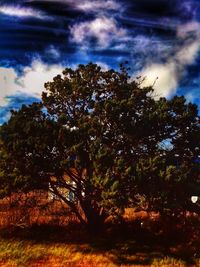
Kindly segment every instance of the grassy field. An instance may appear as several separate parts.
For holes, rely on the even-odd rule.
[[[193,244],[185,243],[170,236],[167,241],[164,237],[157,236],[145,230],[140,231],[137,229],[131,232],[123,232],[123,235],[120,234],[119,230],[111,232],[107,231],[106,235],[94,236],[86,234],[78,226],[75,230],[68,228],[59,228],[49,227],[38,227],[27,230],[16,230],[1,234],[0,241],[0,266],[4,267],[34,267],[38,266],[45,267],[71,267],[75,266],[82,267],[96,267],[105,266],[109,267],[122,266],[127,267],[136,266],[173,267],[200,266],[199,243]]]
[[[175,266],[179,267],[182,266],[189,266],[184,261],[170,257],[164,257],[159,253],[149,254],[140,252],[133,254],[123,252],[121,256],[119,255],[120,251],[112,249],[106,252],[101,252],[87,244],[47,243],[36,243],[32,241],[20,241],[10,239],[12,240],[0,240],[0,266],[10,267],[11,266],[25,266],[29,267],[40,266],[71,266],[105,266],[109,267],[120,266]],[[200,266],[200,260],[199,263],[193,264],[193,266]],[[123,247],[124,251],[127,248]]]

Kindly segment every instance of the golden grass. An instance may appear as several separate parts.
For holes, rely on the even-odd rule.
[[[137,267],[142,266],[161,267],[185,267],[189,265],[180,260],[173,258],[166,257],[165,259],[157,258],[153,259],[149,265],[145,264],[138,264],[146,258],[148,258],[148,255],[143,253],[136,253],[132,255],[123,255],[124,259],[127,264],[117,262],[117,251],[108,250],[107,252],[100,252],[93,248],[88,244],[47,243],[43,243],[41,242],[37,243],[33,241],[9,240],[0,239],[0,266],[5,267],[77,267],[118,267],[116,266],[127,267],[135,266]],[[200,260],[194,265],[192,266],[200,266]],[[135,264],[130,264],[130,262],[135,262]]]
[[[17,229],[17,235],[12,235],[12,227],[1,231],[7,231],[9,232],[7,240],[3,234],[0,240],[0,267],[105,267],[149,267],[184,267],[188,266],[193,267],[200,267],[200,259],[193,262],[190,266],[183,259],[187,260],[187,254],[193,261],[193,256],[200,250],[199,231],[197,231],[197,237],[193,236],[191,239],[193,246],[183,241],[179,243],[174,242],[175,236],[160,232],[159,228],[157,229],[158,214],[142,212],[136,212],[132,209],[126,209],[124,217],[128,229],[123,228],[121,235],[120,231],[111,224],[111,230],[107,229],[106,241],[104,237],[92,238],[83,232],[78,224],[75,228],[70,228],[69,220],[72,222],[76,221],[74,217],[66,216],[60,216],[55,225],[68,225],[68,228],[59,228],[57,231],[56,228],[47,227],[52,221],[52,215],[49,219],[45,211],[37,220],[37,223],[44,223],[45,228],[38,229],[30,228],[28,235],[23,238],[23,234],[27,232],[27,228],[23,229],[21,237]],[[165,243],[166,239],[174,241],[166,245]],[[69,219],[61,223],[61,217]],[[13,218],[17,221],[17,215],[13,214]],[[199,219],[195,224],[199,226]],[[163,235],[160,241],[158,236]],[[15,236],[12,240],[8,238]],[[183,229],[180,233],[185,233]],[[34,211],[32,215],[35,215]]]

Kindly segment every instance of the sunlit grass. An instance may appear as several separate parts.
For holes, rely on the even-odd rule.
[[[11,240],[1,240],[0,243],[0,252],[1,266],[4,266],[5,263],[9,264],[9,263],[13,265],[14,266],[23,266],[34,260],[35,261],[36,260],[45,259],[46,255],[46,248],[43,246],[39,244],[35,245],[30,243],[30,242]]]
[[[193,227],[199,225],[199,219],[188,223],[188,227],[174,229],[178,232],[160,231],[156,220],[149,219],[145,214],[141,213],[131,221],[128,214],[126,224],[119,225],[117,226],[111,222],[106,225],[106,229],[102,233],[95,235],[87,231],[78,224],[73,224],[66,227],[50,225],[35,225],[30,228],[26,228],[22,229],[18,227],[0,229],[0,267],[105,267],[149,267],[184,267],[188,266],[193,267],[200,267],[200,244],[198,227]],[[144,222],[141,228],[140,221]]]
[[[147,263],[148,259],[148,253],[131,253],[133,254],[123,252],[120,258],[120,251],[112,249],[105,251],[98,250],[88,244],[52,243],[47,242],[47,243],[22,240],[8,239],[10,240],[2,239],[0,241],[0,266],[5,267],[35,267],[39,266],[44,267],[48,266],[57,267],[63,266],[70,267],[76,266],[89,267],[101,267],[132,266],[171,267],[184,267],[189,266],[184,261],[171,257],[159,258],[153,258],[149,264]],[[200,261],[192,266],[200,266]]]

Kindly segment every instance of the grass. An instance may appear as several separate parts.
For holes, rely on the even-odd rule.
[[[156,213],[149,217],[144,212],[136,213],[131,210],[127,210],[124,223],[117,225],[113,222],[108,222],[105,231],[99,235],[95,235],[90,234],[80,227],[75,221],[61,226],[52,224],[48,221],[40,225],[33,225],[23,229],[19,227],[10,226],[0,230],[0,267],[85,267],[115,267],[119,266],[124,267],[139,266],[149,267],[184,267],[188,266],[193,267],[200,267],[200,217],[189,217],[186,221],[179,220],[177,225],[172,223],[172,221],[165,218],[163,222],[159,220],[159,218]]]
[[[144,253],[136,253],[133,255],[128,254],[124,255],[122,260],[121,258],[121,264],[116,257],[116,251],[111,250],[104,253],[91,248],[89,244],[80,244],[54,243],[36,243],[32,241],[22,241],[10,239],[11,240],[3,240],[3,238],[0,242],[0,266],[4,266],[7,267],[11,266],[13,267],[18,266],[22,267],[45,266],[67,266],[86,266],[105,266],[109,267],[122,266],[148,266],[161,267],[167,266],[172,267],[172,266],[176,267],[189,266],[183,261],[172,257],[156,258],[150,263],[148,259],[148,255]],[[200,266],[200,261],[193,265],[194,266]]]
[[[5,267],[96,267],[115,267],[119,266],[124,267],[138,266],[165,267],[182,267],[191,266],[195,267],[200,266],[199,242],[195,243],[196,250],[184,243],[180,235],[180,240],[175,240],[171,235],[165,243],[165,237],[150,232],[145,229],[140,229],[135,226],[131,225],[127,231],[127,224],[125,229],[121,229],[123,236],[120,233],[119,229],[108,229],[106,233],[95,237],[85,232],[78,225],[70,228],[47,226],[33,227],[30,229],[7,231],[1,232],[0,243],[0,266]]]
[[[78,245],[70,244],[63,244],[55,243],[53,244],[35,243],[32,241],[19,241],[11,239],[12,240],[0,240],[0,251],[1,249],[0,258],[0,266],[28,266],[26,267],[33,266],[111,266],[109,267],[115,266],[109,258],[112,255],[101,254],[97,253],[90,248],[87,244]]]

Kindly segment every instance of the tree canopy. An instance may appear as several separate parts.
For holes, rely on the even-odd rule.
[[[112,70],[102,71],[100,66],[91,63],[87,65],[80,65],[74,70],[66,68],[61,75],[57,75],[52,81],[45,84],[45,90],[42,95],[42,102],[23,107],[18,111],[12,111],[11,119],[0,128],[0,154],[1,158],[0,167],[0,192],[2,197],[18,190],[31,190],[37,188],[46,188],[65,202],[78,217],[81,222],[96,226],[102,224],[110,214],[119,215],[125,207],[140,207],[161,212],[168,210],[194,209],[199,212],[199,205],[191,205],[190,198],[192,194],[199,194],[200,188],[199,165],[198,161],[200,145],[200,121],[196,104],[187,103],[184,97],[176,96],[169,100],[163,98],[155,99],[153,87],[142,88],[142,83],[140,79],[130,80],[127,71],[123,66],[119,72]],[[70,199],[68,195],[61,190],[63,188],[73,193],[74,198]]]

